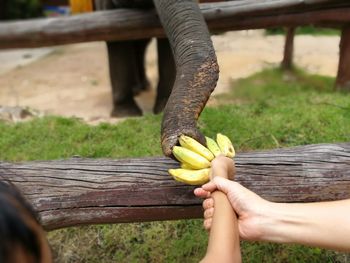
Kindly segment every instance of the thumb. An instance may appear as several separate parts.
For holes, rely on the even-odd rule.
[[[218,190],[219,190],[227,195],[229,192],[233,182],[225,178],[217,176],[218,177],[214,177],[212,181],[216,186]]]

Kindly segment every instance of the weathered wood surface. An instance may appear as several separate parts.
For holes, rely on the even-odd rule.
[[[339,60],[338,71],[336,81],[336,89],[339,90],[343,91],[350,92],[350,38],[350,24],[345,26],[342,30],[342,32],[340,44],[340,51]]]
[[[167,170],[179,166],[176,162],[163,156],[152,158],[115,160],[105,159],[92,159],[74,158],[67,160],[20,163],[0,163],[0,173],[18,187],[32,203],[41,216],[46,229],[50,230],[65,227],[83,224],[131,222],[188,218],[198,218],[202,216],[201,201],[193,196],[193,187],[176,182],[168,175]],[[306,202],[350,198],[350,143],[342,144],[321,144],[259,152],[241,153],[236,158],[237,175],[236,180],[257,193],[270,200],[281,202]]]
[[[0,49],[40,47],[92,41],[113,40],[125,40],[145,38],[156,36],[163,37],[164,33],[157,16],[154,10],[146,11],[121,9],[109,11],[103,11],[63,18],[38,19],[34,20],[0,23]],[[280,26],[296,26],[313,24],[321,26],[334,26],[339,27],[345,23],[350,23],[350,1],[346,0],[266,0],[262,1],[252,0],[240,0],[236,1],[203,4],[199,5],[211,31],[218,32],[232,30],[253,29]]]

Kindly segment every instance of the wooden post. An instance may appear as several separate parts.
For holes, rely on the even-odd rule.
[[[284,54],[283,59],[281,63],[281,68],[285,70],[292,70],[293,64],[294,43],[295,31],[295,27],[290,27],[286,29],[286,36],[284,50]]]
[[[33,205],[41,217],[44,227],[48,230],[77,225],[167,220],[202,217],[201,199],[195,197],[193,193],[194,187],[176,182],[166,171],[171,168],[179,167],[178,163],[168,158],[162,157],[147,158],[114,160],[106,159],[91,159],[75,158],[67,160],[46,161],[22,163],[0,163],[1,178],[9,181],[16,185]],[[350,198],[350,142],[341,144],[322,144],[247,153],[240,153],[235,157],[236,169],[236,176],[235,180],[268,200],[280,202],[306,202],[332,200]]]
[[[338,71],[336,81],[336,90],[350,92],[350,25],[347,25],[343,27],[341,36],[340,45],[339,60]]]

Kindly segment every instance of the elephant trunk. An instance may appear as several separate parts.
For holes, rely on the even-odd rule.
[[[208,29],[197,3],[190,0],[154,0],[155,5],[161,21],[173,50],[176,66],[176,77],[173,89],[164,111],[161,133],[162,148],[165,156],[172,156],[172,147],[178,143],[178,138],[182,133],[192,137],[205,144],[205,138],[196,127],[196,123],[198,118],[216,85],[218,79],[219,71],[217,60]]]

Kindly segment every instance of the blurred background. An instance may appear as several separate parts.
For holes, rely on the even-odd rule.
[[[53,17],[57,16],[68,15],[72,13],[84,12],[88,12],[93,10],[93,0],[71,0],[73,1],[67,0],[0,0],[0,19],[4,20],[25,19],[46,16],[47,17]]]

